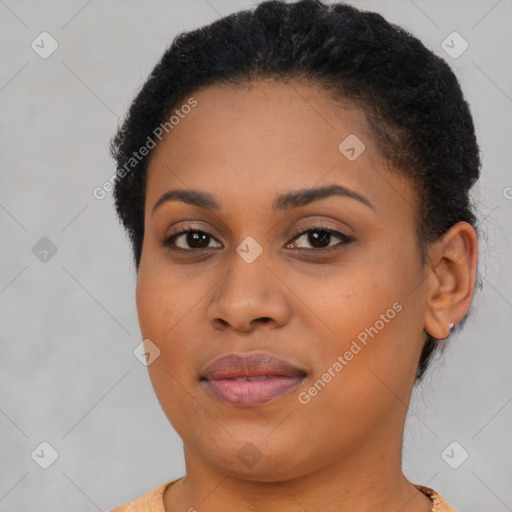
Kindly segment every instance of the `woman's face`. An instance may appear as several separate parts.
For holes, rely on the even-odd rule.
[[[423,343],[426,302],[423,269],[415,232],[414,195],[409,182],[387,171],[369,134],[371,129],[362,110],[335,102],[322,90],[310,85],[262,80],[246,86],[212,86],[195,93],[196,106],[180,110],[179,120],[156,148],[148,173],[143,250],[137,279],[137,305],[142,334],[149,352],[157,358],[148,366],[152,382],[163,410],[183,440],[187,461],[263,482],[296,477],[356,460],[361,461],[392,449],[399,453],[403,423]]]

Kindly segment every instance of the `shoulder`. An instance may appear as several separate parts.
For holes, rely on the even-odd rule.
[[[415,484],[415,487],[426,495],[431,499],[433,503],[432,507],[431,512],[459,512],[452,507],[444,500],[442,496],[432,489],[424,486]]]
[[[163,498],[164,493],[167,487],[177,480],[173,480],[173,481],[160,485],[149,492],[128,503],[116,507],[108,512],[165,512]]]

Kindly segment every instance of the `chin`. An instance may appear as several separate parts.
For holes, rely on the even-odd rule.
[[[284,481],[299,478],[311,473],[316,457],[314,453],[306,453],[302,450],[296,450],[297,443],[284,442],[280,439],[275,439],[273,443],[268,442],[267,432],[259,437],[248,436],[236,441],[230,438],[224,445],[217,445],[212,449],[213,443],[203,447],[203,454],[202,459],[216,467],[222,472],[229,473],[230,477],[259,482],[269,482]],[[199,453],[196,448],[196,457]]]

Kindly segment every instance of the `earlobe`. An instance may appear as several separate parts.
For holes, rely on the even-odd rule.
[[[442,238],[432,244],[429,250],[427,271],[428,273],[426,291],[425,331],[434,338],[440,340],[445,339],[449,336],[454,324],[462,320],[469,308],[473,297],[478,260],[478,238],[474,227],[466,222],[460,222],[451,227]]]

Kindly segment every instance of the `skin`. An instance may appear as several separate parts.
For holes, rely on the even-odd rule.
[[[407,480],[401,471],[401,452],[404,423],[426,330],[439,340],[448,337],[450,323],[460,321],[469,307],[473,293],[477,261],[477,236],[470,224],[458,223],[441,239],[430,246],[423,265],[416,235],[415,185],[389,169],[372,140],[370,127],[362,109],[337,102],[320,88],[296,81],[287,83],[268,79],[241,86],[215,85],[196,92],[197,106],[159,143],[150,162],[146,195],[145,233],[137,283],[137,307],[142,334],[159,348],[161,354],[148,368],[159,403],[185,445],[186,476],[168,488],[163,496],[166,510],[228,511],[368,511],[377,509],[406,512],[429,511],[433,503]],[[301,386],[257,407],[238,407],[221,402],[205,390],[198,372],[220,355],[253,351],[270,353],[308,371]],[[299,402],[298,394],[309,389],[365,329],[375,324],[396,302],[403,307],[306,405]],[[349,197],[334,196],[276,213],[271,204],[280,193],[337,184],[362,194],[372,206]],[[177,201],[166,201],[152,212],[161,195],[172,189],[196,189],[214,196],[222,208],[211,210]],[[338,249],[324,254],[309,236],[294,234],[319,225],[349,235],[354,241],[345,244],[333,234],[324,244]],[[337,147],[352,132],[367,146],[357,159],[350,162]],[[253,263],[247,263],[235,250],[250,235],[264,250]],[[162,241],[186,228],[211,234],[190,247],[185,234],[166,247]],[[250,441],[261,458],[249,468],[236,454]]]

